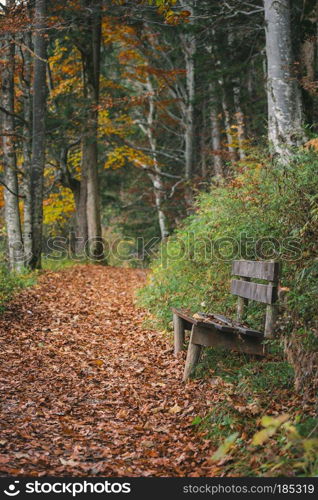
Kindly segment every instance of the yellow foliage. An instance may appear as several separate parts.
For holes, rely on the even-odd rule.
[[[137,167],[143,167],[152,166],[153,162],[152,158],[148,156],[141,152],[127,146],[119,146],[109,154],[107,160],[104,165],[105,168],[111,168],[116,169],[120,168],[124,166],[128,163],[130,163]]]
[[[80,177],[81,169],[81,158],[82,156],[80,147],[76,149],[75,148],[71,149],[68,156],[68,165],[73,174],[78,174],[77,176],[75,175],[75,177]]]
[[[253,435],[253,439],[251,444],[255,446],[261,446],[267,441],[276,433],[280,426],[289,420],[289,414],[284,414],[277,417],[265,416],[261,419],[261,425],[265,428]]]
[[[4,199],[3,186],[0,186],[0,210],[4,205]]]
[[[58,193],[51,193],[49,197],[45,200],[43,204],[44,220],[44,224],[49,225],[53,225],[57,223],[64,223],[73,213],[75,208],[73,195],[70,189],[66,188],[62,188]]]
[[[80,93],[82,85],[81,72],[82,68],[80,55],[77,49],[75,47],[67,54],[68,49],[64,47],[57,41],[55,45],[53,56],[50,57],[49,61],[52,73],[54,74],[54,88],[52,89],[50,97],[54,98],[62,94],[69,93]]]
[[[310,140],[305,143],[305,148],[308,149],[313,149],[314,151],[318,151],[318,137]]]
[[[116,135],[119,137],[125,137],[131,132],[131,128],[133,124],[133,119],[129,115],[123,114],[115,118],[110,118],[108,109],[102,109],[99,113],[99,132],[100,136]]]

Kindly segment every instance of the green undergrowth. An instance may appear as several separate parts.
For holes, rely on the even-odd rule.
[[[67,268],[72,267],[79,264],[86,264],[89,262],[85,260],[80,261],[71,259],[70,258],[54,259],[51,255],[50,259],[49,257],[43,257],[42,260],[42,267],[44,271],[50,271],[57,272]]]
[[[32,286],[36,281],[36,274],[25,270],[18,274],[9,272],[5,265],[0,265],[0,312],[4,310],[5,305],[14,295],[18,291],[29,286]]]
[[[217,450],[211,458],[211,463],[220,468],[224,474],[240,476],[311,476],[318,474],[318,420],[314,415],[313,405],[308,405],[304,408],[301,398],[295,396],[293,388],[294,382],[294,372],[292,366],[277,356],[273,356],[268,359],[259,359],[217,349],[206,349],[202,360],[192,376],[196,378],[207,377],[215,388],[215,399],[207,402],[207,414],[193,418],[192,426],[214,445]]]
[[[318,229],[318,152],[302,150],[295,152],[288,165],[271,164],[270,160],[256,151],[251,152],[249,158],[238,166],[233,178],[225,183],[212,186],[210,191],[199,195],[194,213],[186,218],[181,226],[158,249],[157,257],[153,260],[147,284],[138,294],[140,304],[149,310],[157,326],[172,331],[171,307],[185,308],[192,312],[218,312],[231,317],[235,316],[236,298],[230,294],[231,261],[236,259],[259,260],[277,259],[282,263],[281,285],[289,290],[282,306],[277,332],[279,337],[288,348],[296,365],[299,357],[293,342],[311,355],[318,352],[318,249],[317,245]],[[259,329],[264,327],[265,305],[251,302],[246,320],[250,326]],[[302,376],[300,367],[295,367],[296,376],[300,384],[303,378],[301,390],[318,390],[318,377],[313,373],[309,376]],[[314,360],[309,365],[316,366]]]
[[[285,361],[283,361],[281,356],[273,356],[269,359],[246,355],[220,349],[205,349],[202,359],[195,369],[194,376],[197,378],[202,378],[208,375],[212,370],[214,375],[221,376],[224,381],[230,383],[235,384],[237,394],[250,394],[252,398],[258,392],[262,394],[269,393],[273,399],[276,390],[293,388],[294,372],[292,367]]]
[[[157,256],[152,262],[147,284],[138,294],[139,304],[148,309],[156,327],[171,333],[173,327],[171,308],[185,308],[192,312],[213,312],[235,317],[236,298],[230,294],[231,260],[278,260],[282,263],[281,285],[288,293],[280,304],[280,315],[276,330],[276,340],[268,343],[270,356],[264,360],[209,348],[193,374],[198,378],[208,377],[215,386],[215,399],[207,402],[207,414],[195,418],[192,424],[218,447],[214,462],[223,474],[241,476],[318,475],[318,452],[317,419],[313,416],[318,387],[318,246],[318,153],[312,151],[300,150],[295,152],[289,163],[284,165],[275,164],[256,151],[251,152],[247,160],[238,166],[231,180],[224,183],[215,184],[210,191],[199,195],[194,213],[186,218],[181,226],[159,247]],[[261,330],[264,326],[265,308],[264,304],[250,303],[246,324]]]

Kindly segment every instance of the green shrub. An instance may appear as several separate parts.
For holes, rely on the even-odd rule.
[[[229,293],[231,264],[232,259],[268,260],[272,258],[281,260],[283,266],[281,284],[291,289],[280,322],[280,327],[285,336],[301,336],[304,346],[310,342],[310,350],[317,347],[318,302],[317,298],[318,256],[317,240],[318,232],[318,154],[313,152],[302,150],[295,153],[289,165],[267,165],[268,160],[259,159],[256,155],[251,155],[229,183],[212,186],[210,193],[203,193],[198,197],[195,213],[185,219],[182,226],[159,248],[157,257],[152,263],[148,284],[139,293],[139,302],[148,308],[163,328],[171,328],[171,307],[184,307],[193,312],[206,311],[234,315],[236,299]],[[264,305],[253,303],[246,322],[257,328],[263,328]]]
[[[17,290],[25,287],[30,286],[35,283],[36,279],[35,273],[31,273],[26,270],[20,274],[10,273],[5,265],[0,265],[0,311],[4,309],[5,303],[9,301]]]

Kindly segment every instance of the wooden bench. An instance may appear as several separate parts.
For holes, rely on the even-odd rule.
[[[173,309],[174,337],[174,350],[176,355],[183,348],[185,337],[185,330],[191,330],[191,335],[189,343],[183,380],[186,381],[199,360],[203,347],[220,347],[254,355],[265,355],[264,339],[273,337],[278,305],[278,285],[280,269],[279,263],[274,261],[242,261],[232,261],[232,274],[240,279],[233,279],[231,283],[231,293],[238,296],[237,309],[237,320],[232,320],[218,314],[209,314],[199,313],[192,315],[186,310]],[[243,322],[249,299],[266,304],[266,312],[264,333],[252,329],[241,323]],[[266,284],[249,281],[253,278],[266,281]]]

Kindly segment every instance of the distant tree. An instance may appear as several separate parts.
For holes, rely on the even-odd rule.
[[[20,217],[19,210],[19,189],[17,171],[16,151],[15,140],[16,136],[15,119],[15,105],[14,107],[15,95],[14,79],[15,71],[15,39],[14,31],[8,30],[1,38],[1,44],[3,61],[1,67],[1,106],[2,140],[4,171],[4,183],[5,218],[7,234],[9,266],[12,271],[20,271],[23,264],[23,248]],[[9,0],[6,4],[6,16],[11,16],[15,7],[15,0]]]
[[[290,0],[264,0],[265,15],[267,69],[268,122],[268,137],[275,153],[284,158],[288,152],[290,147],[299,145],[304,141],[303,120],[301,94],[295,73],[294,60],[292,45]]]
[[[33,118],[32,141],[31,178],[32,227],[32,255],[30,261],[30,265],[33,269],[41,267],[42,240],[43,218],[43,178],[45,163],[46,123],[46,99],[47,95],[46,76],[47,61],[46,24],[46,0],[35,0],[34,17],[34,66],[33,89]]]

